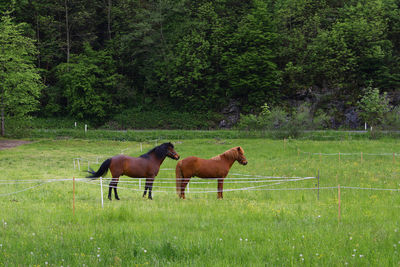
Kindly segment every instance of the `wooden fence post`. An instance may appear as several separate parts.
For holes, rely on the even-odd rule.
[[[320,174],[318,169],[318,176],[317,177],[318,181],[317,186],[318,186],[317,193],[317,199],[319,202],[319,197],[320,189],[319,191],[320,187]]]
[[[73,177],[73,216],[75,216],[75,177]]]
[[[103,185],[102,178],[100,175],[100,179],[101,191],[101,205],[102,209],[104,207],[103,204],[104,206],[103,195]]]
[[[338,184],[338,222],[340,222],[341,218],[341,197],[340,184]]]

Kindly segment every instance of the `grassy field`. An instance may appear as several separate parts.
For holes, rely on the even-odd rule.
[[[174,140],[176,150],[182,158],[193,155],[208,158],[240,144],[244,149],[249,163],[246,167],[235,163],[225,185],[224,200],[217,200],[217,193],[194,193],[216,190],[216,181],[206,184],[191,184],[186,200],[180,200],[175,193],[173,178],[176,161],[166,159],[155,183],[153,200],[142,199],[139,185],[126,177],[122,177],[119,191],[120,201],[106,201],[101,209],[99,180],[81,181],[88,162],[81,161],[81,172],[73,163],[74,158],[89,159],[91,167],[97,169],[101,161],[111,156],[122,153],[133,156],[140,156],[140,143],[134,142],[76,140],[38,140],[30,144],[7,150],[0,151],[0,266],[91,266],[95,265],[114,266],[289,266],[297,265],[318,266],[400,266],[400,191],[351,189],[342,187],[390,189],[400,188],[400,149],[397,139],[333,141],[278,140],[260,139],[206,139]],[[316,190],[305,190],[317,186],[317,179],[312,179],[277,183],[231,183],[239,177],[271,176],[298,177],[316,176],[319,170],[320,178],[319,201]],[[72,177],[76,177],[76,208],[74,217],[72,209]],[[341,185],[341,219],[338,218],[338,184]],[[257,191],[228,190],[261,185]],[[153,147],[155,142],[142,143],[143,153]],[[48,179],[59,179],[54,182],[42,182]],[[398,153],[393,163],[392,152]]]

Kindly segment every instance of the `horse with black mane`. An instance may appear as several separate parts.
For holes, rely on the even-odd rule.
[[[179,197],[185,200],[185,189],[191,178],[192,177],[197,177],[207,179],[218,179],[218,198],[223,199],[223,182],[234,162],[237,161],[242,165],[247,165],[247,160],[244,154],[244,150],[239,146],[230,149],[221,154],[209,159],[204,159],[192,156],[184,159],[178,162],[176,168],[176,190]]]
[[[176,160],[180,158],[174,149],[174,144],[170,143],[164,143],[154,148],[137,158],[124,155],[118,155],[108,159],[103,162],[97,172],[92,170],[88,171],[91,175],[86,178],[98,178],[102,176],[110,169],[112,175],[112,179],[109,185],[108,197],[111,201],[112,188],[114,191],[115,199],[119,200],[117,189],[118,182],[120,176],[125,175],[134,178],[146,178],[146,183],[143,197],[145,197],[148,189],[149,191],[148,199],[152,199],[152,189],[154,180],[158,173],[161,165],[166,157]]]

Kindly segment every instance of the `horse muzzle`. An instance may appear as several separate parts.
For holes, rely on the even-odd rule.
[[[180,158],[180,156],[179,155],[175,153],[176,154],[172,154],[171,157],[172,159],[179,160]]]
[[[241,162],[242,165],[247,165],[249,163],[246,161]]]

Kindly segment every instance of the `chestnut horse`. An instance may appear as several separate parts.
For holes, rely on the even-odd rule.
[[[246,165],[247,161],[244,155],[244,150],[240,147],[234,147],[221,154],[210,159],[202,159],[194,156],[188,157],[178,162],[176,169],[176,187],[177,193],[181,199],[185,199],[185,189],[190,180],[190,178],[194,176],[207,179],[218,178],[218,198],[221,199],[223,198],[223,185],[224,179],[228,174],[229,171],[234,162],[237,161],[242,165]]]
[[[154,180],[158,173],[161,165],[166,157],[169,157],[178,161],[179,156],[175,151],[172,143],[165,143],[153,148],[153,149],[137,158],[123,155],[118,155],[104,161],[97,172],[92,170],[87,171],[93,175],[86,177],[89,178],[98,178],[106,173],[110,169],[112,175],[112,179],[109,185],[108,197],[111,201],[112,188],[114,188],[115,199],[119,200],[117,189],[118,180],[121,175],[126,175],[133,178],[146,178],[146,183],[143,197],[145,197],[148,189],[149,191],[148,199],[152,199],[152,189]]]

